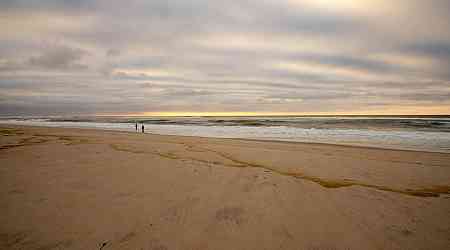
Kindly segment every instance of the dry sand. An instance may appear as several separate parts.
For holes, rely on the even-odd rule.
[[[2,126],[0,132],[0,249],[170,249],[247,249],[450,249],[450,154],[388,150],[347,146],[171,136],[79,129]]]

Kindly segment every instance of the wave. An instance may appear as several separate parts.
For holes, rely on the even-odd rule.
[[[108,117],[76,118],[22,118],[15,119],[0,119],[0,123],[11,124],[57,127],[91,128],[135,132],[134,122],[144,123],[148,132],[159,134],[230,138],[241,138],[286,141],[327,143],[338,144],[367,146],[428,151],[446,152],[450,153],[450,119],[394,119],[390,118],[376,119],[365,119],[319,118],[279,117],[271,118],[239,117],[215,118],[197,117],[153,118]]]

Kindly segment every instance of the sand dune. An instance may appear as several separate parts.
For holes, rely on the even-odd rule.
[[[79,129],[24,127],[0,127],[0,249],[318,249],[448,249],[450,242],[450,154],[393,150],[331,145],[171,136]]]

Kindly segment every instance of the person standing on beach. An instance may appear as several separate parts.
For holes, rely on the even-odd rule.
[[[137,122],[135,123],[136,133],[138,130],[138,123]]]
[[[142,133],[144,133],[144,125],[143,123],[141,129],[142,127]]]

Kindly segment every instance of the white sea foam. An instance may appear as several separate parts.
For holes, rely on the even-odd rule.
[[[384,130],[356,129],[324,129],[304,128],[281,126],[220,126],[157,124],[145,124],[146,133],[173,135],[196,136],[223,138],[239,138],[269,140],[322,143],[367,146],[400,149],[420,150],[450,153],[450,132],[413,131],[405,130],[396,131]],[[24,120],[12,119],[0,120],[0,123],[7,124],[41,126],[54,127],[89,128],[126,131],[135,132],[135,123],[106,122],[81,122],[65,121],[61,122],[49,121],[45,119],[26,119]]]

